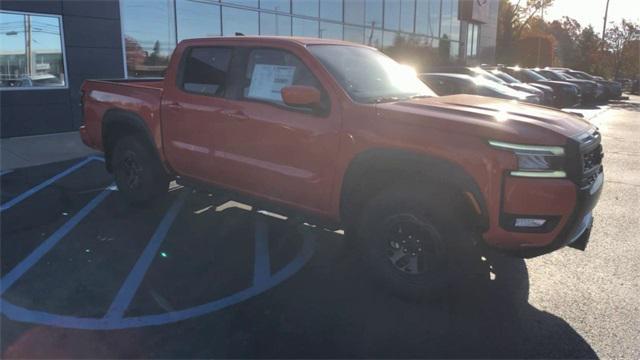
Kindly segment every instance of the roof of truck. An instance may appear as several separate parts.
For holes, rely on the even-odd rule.
[[[180,42],[185,44],[194,43],[200,43],[204,41],[211,40],[229,42],[248,42],[281,43],[283,42],[294,43],[305,46],[308,45],[322,44],[327,45],[345,45],[367,47],[369,46],[346,41],[331,39],[326,39],[306,37],[273,36],[224,36],[220,37],[212,37],[188,39]]]

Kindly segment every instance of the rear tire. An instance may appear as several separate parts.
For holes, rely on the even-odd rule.
[[[129,204],[136,206],[141,206],[148,205],[154,201],[159,200],[166,195],[168,188],[169,178],[158,158],[150,147],[138,137],[134,136],[125,136],[118,140],[114,148],[112,159],[112,167],[118,189]]]
[[[374,277],[395,294],[403,298],[414,301],[430,300],[445,295],[447,289],[449,260],[456,247],[453,203],[452,193],[426,189],[428,183],[418,186],[406,184],[393,186],[383,191],[368,202],[363,211],[358,228],[358,243],[366,264]]]

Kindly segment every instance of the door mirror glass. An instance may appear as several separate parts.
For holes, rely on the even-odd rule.
[[[304,107],[312,109],[318,108],[321,103],[321,94],[319,90],[314,87],[297,85],[283,87],[281,90],[282,99],[286,105],[294,107]]]

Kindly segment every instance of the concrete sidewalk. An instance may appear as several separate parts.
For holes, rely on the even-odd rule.
[[[32,136],[9,138],[0,140],[0,171],[4,172],[15,169],[71,159],[98,153],[83,144],[77,131],[71,132],[52,134]]]

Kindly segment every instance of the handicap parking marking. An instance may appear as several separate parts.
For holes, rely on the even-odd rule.
[[[188,196],[193,193],[189,188],[181,189],[179,196],[163,216],[151,238],[114,298],[109,308],[103,317],[83,317],[58,314],[45,311],[29,309],[0,297],[0,313],[15,321],[69,328],[86,329],[120,329],[167,324],[215,312],[254,297],[275,287],[301,270],[315,253],[317,230],[307,227],[298,229],[297,233],[302,236],[302,245],[297,254],[284,266],[272,274],[269,244],[269,225],[266,215],[255,213],[253,281],[245,288],[227,296],[187,308],[149,315],[124,316],[127,310],[160,247],[181,210]],[[101,192],[6,275],[2,279],[1,295],[17,281],[90,213],[116,188],[112,185]]]
[[[7,210],[26,199],[62,178],[77,170],[81,168],[92,161],[100,161],[104,162],[103,158],[96,156],[90,156],[77,163],[72,166],[48,179],[26,191],[15,197],[7,202],[0,205],[0,212]]]
[[[120,289],[105,316],[106,319],[118,319],[122,317],[127,308],[134,296],[160,246],[164,240],[176,217],[183,206],[187,196],[190,191],[183,190],[167,212],[157,228],[151,239],[142,253]]]
[[[11,169],[6,170],[0,171],[0,176],[3,176],[13,172],[15,170]]]
[[[95,197],[77,213],[50,236],[31,253],[8,273],[0,279],[0,296],[10,287],[46,254],[66,235],[83,219],[94,209],[112,192],[110,186]]]

